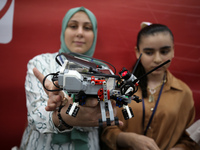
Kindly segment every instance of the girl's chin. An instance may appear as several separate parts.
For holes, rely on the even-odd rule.
[[[165,71],[163,70],[156,70],[152,72],[149,74],[156,75],[163,75]]]

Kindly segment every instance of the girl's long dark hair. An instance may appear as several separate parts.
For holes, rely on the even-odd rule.
[[[154,33],[163,32],[168,32],[171,36],[172,37],[172,41],[174,41],[174,37],[171,31],[167,26],[160,24],[152,24],[150,25],[145,27],[140,30],[137,36],[137,43],[136,41],[137,50],[140,51],[139,45],[141,41],[142,37],[150,35],[153,35]],[[142,93],[142,97],[145,98],[148,96],[147,91],[147,85],[148,79],[146,75],[143,79],[139,81],[139,86],[141,87]],[[134,74],[137,78],[138,78],[145,74],[146,73],[144,68],[141,62],[139,62]],[[134,69],[134,67],[136,63],[135,63],[133,67]]]
[[[142,78],[143,79],[139,81],[139,86],[141,87],[142,93],[142,97],[145,98],[147,97],[147,76],[146,76]],[[145,74],[146,73],[144,68],[141,62],[139,62],[134,74],[137,78],[138,78]],[[136,62],[134,65],[135,67]]]

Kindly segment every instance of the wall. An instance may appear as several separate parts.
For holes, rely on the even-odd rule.
[[[61,21],[68,9],[79,6],[84,6],[92,11],[96,15],[98,22],[98,39],[96,51],[94,57],[107,61],[114,65],[118,72],[123,66],[131,70],[132,65],[135,61],[134,49],[136,36],[142,21],[147,21],[155,23],[160,23],[168,25],[175,35],[175,57],[170,68],[171,72],[189,85],[193,92],[195,103],[195,107],[199,108],[200,104],[199,100],[200,96],[200,68],[200,43],[199,39],[200,31],[200,0],[161,0],[111,0],[107,1],[97,0],[76,0],[72,1],[66,0],[51,0],[47,1],[43,0],[1,0],[0,5],[0,40],[2,36],[4,41],[0,41],[1,60],[0,58],[1,72],[1,104],[0,108],[1,114],[1,146],[5,149],[9,149],[15,145],[19,146],[22,134],[26,124],[26,104],[24,88],[25,77],[27,68],[26,67],[28,60],[39,54],[49,52],[58,52],[60,45],[60,41]],[[196,110],[196,119],[200,119],[200,109]],[[3,23],[6,19],[7,24],[10,20],[10,26]],[[7,39],[5,34],[10,34]],[[4,29],[6,25],[7,30]]]

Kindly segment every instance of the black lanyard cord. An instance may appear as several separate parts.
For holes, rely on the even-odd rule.
[[[161,87],[157,101],[154,109],[149,121],[144,132],[144,135],[146,135],[148,129],[152,121],[157,108],[160,98],[164,85],[164,81]],[[143,111],[143,126],[144,128],[145,116],[145,107],[144,100],[142,97]]]

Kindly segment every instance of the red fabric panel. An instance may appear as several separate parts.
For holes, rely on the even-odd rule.
[[[111,0],[107,1],[97,0],[89,0],[85,1],[81,0],[70,1],[62,0],[57,1],[53,0],[45,1],[37,0],[31,1],[23,0],[15,1],[14,5],[13,38],[9,43],[5,44],[0,43],[1,59],[0,58],[1,72],[1,90],[2,102],[0,107],[1,113],[1,138],[2,143],[1,147],[6,147],[3,149],[9,149],[15,145],[19,146],[21,138],[26,122],[26,104],[24,88],[25,77],[27,68],[26,67],[28,60],[38,54],[49,52],[58,52],[60,45],[60,35],[62,19],[69,8],[80,6],[84,6],[92,11],[96,15],[98,22],[98,34],[96,51],[94,57],[110,62],[117,68],[117,73],[123,66],[130,70],[135,61],[135,55],[134,48],[136,41],[136,35],[140,28],[140,22],[146,21],[165,24],[169,26],[173,32],[175,37],[175,57],[170,68],[171,72],[189,85],[193,92],[196,110],[196,119],[200,119],[200,85],[200,43],[199,39],[200,31],[200,0],[162,0],[133,0]],[[0,24],[5,13],[0,11],[1,20]],[[3,143],[10,143],[6,145]]]

